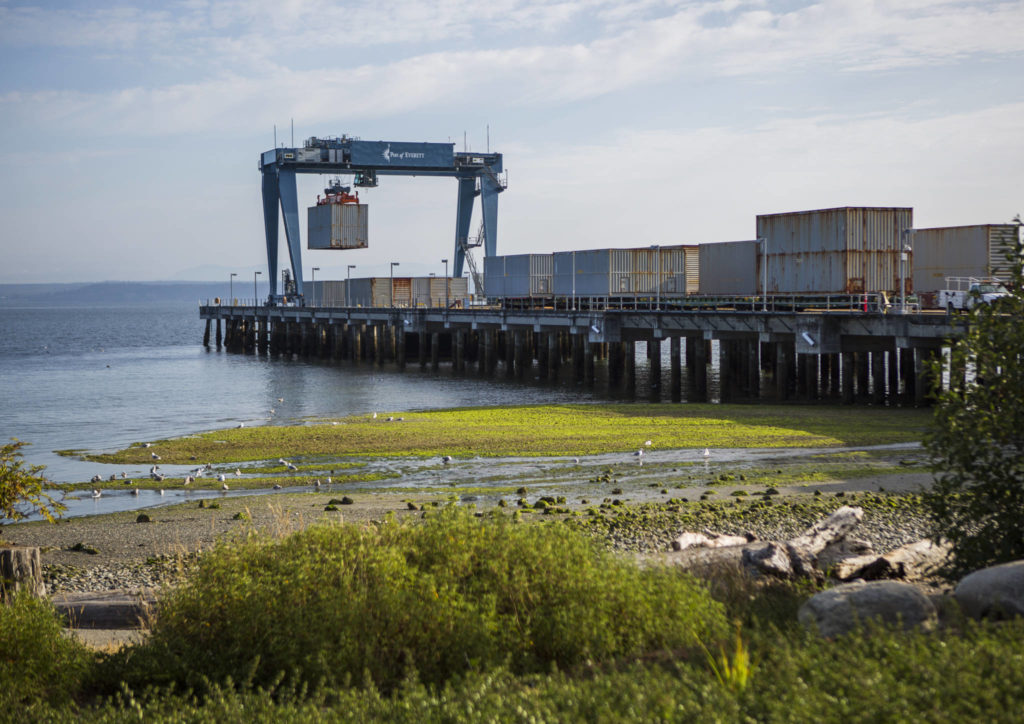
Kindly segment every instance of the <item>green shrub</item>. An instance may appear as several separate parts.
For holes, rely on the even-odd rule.
[[[970,312],[970,323],[961,337],[951,342],[947,386],[943,388],[944,361],[940,355],[928,366],[936,412],[925,445],[937,474],[933,485],[922,495],[931,520],[931,537],[950,541],[952,553],[944,574],[952,581],[975,569],[1024,558],[1024,531],[1020,524],[1020,512],[1024,504],[1024,367],[1021,363],[1024,346],[1024,242],[1018,238],[1014,251],[1009,257],[1011,294],[990,304],[976,303]]]
[[[700,650],[698,640],[714,646],[729,632],[723,609],[694,580],[670,569],[643,569],[598,548],[592,541],[563,525],[518,525],[500,514],[476,520],[470,513],[447,507],[420,524],[392,519],[372,527],[316,526],[279,541],[257,536],[204,557],[195,579],[168,598],[149,641],[115,659],[120,675],[134,685],[177,683],[193,686],[245,677],[262,686],[282,673],[301,681],[332,684],[370,681],[389,691],[412,670],[427,684],[437,685],[462,672],[506,665],[517,674],[669,651],[684,655]]]
[[[24,593],[14,595],[7,605],[0,604],[0,719],[25,706],[47,701],[58,704],[67,701],[78,693],[93,655],[78,642],[63,635],[61,623],[55,611],[49,603],[34,598]]]

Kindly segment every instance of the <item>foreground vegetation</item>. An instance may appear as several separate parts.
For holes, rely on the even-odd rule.
[[[358,416],[304,426],[240,428],[154,442],[150,448],[139,443],[117,453],[86,456],[96,462],[135,464],[148,463],[157,452],[165,463],[211,462],[222,463],[275,459],[279,457],[336,456],[568,456],[635,450],[649,439],[656,448],[719,448],[816,447],[884,444],[920,441],[931,414],[925,410],[881,408],[840,408],[820,406],[728,406],[724,405],[582,404],[452,409],[402,413],[400,421],[396,415]]]
[[[389,521],[368,527],[322,526],[279,539],[261,535],[203,556],[198,572],[165,603],[149,639],[114,654],[96,654],[63,637],[50,607],[22,596],[0,611],[0,708],[13,721],[300,721],[616,721],[620,720],[761,721],[1012,721],[1024,707],[1024,625],[1019,621],[993,625],[954,620],[939,633],[913,633],[877,628],[829,642],[796,627],[795,609],[813,591],[793,584],[756,585],[722,570],[711,587],[673,569],[640,569],[605,552],[561,522],[515,524],[509,517],[444,509],[418,523]]]

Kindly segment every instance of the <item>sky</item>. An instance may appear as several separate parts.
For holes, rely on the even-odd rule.
[[[912,206],[916,228],[1007,222],[1024,207],[1024,1],[976,0],[411,0],[254,0],[135,2],[0,2],[0,133],[7,143],[0,183],[0,282],[215,280],[267,270],[258,161],[262,152],[293,139],[347,135],[369,140],[454,142],[457,149],[502,152],[509,185],[498,201],[498,254],[753,239],[757,214],[846,206]],[[344,278],[346,264],[357,264],[353,276],[387,274],[392,260],[406,273],[441,272],[454,247],[456,180],[388,177],[359,195],[369,206],[369,249],[307,251],[303,207],[314,204],[328,177],[299,176],[304,277],[318,265],[317,279]]]

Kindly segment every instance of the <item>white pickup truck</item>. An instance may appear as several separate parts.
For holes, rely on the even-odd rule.
[[[947,288],[938,292],[938,303],[940,308],[944,308],[951,313],[957,310],[969,310],[977,303],[988,304],[999,298],[1008,296],[1009,292],[999,280],[973,277],[947,277]]]

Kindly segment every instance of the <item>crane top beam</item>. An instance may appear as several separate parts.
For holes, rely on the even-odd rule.
[[[343,136],[339,138],[308,138],[302,148],[279,148],[266,151],[260,157],[260,171],[267,171],[274,167],[291,169],[297,173],[331,173],[335,174],[371,172],[381,175],[424,175],[458,177],[471,177],[486,173],[498,174],[503,171],[501,153],[455,152],[453,143],[366,141]]]

